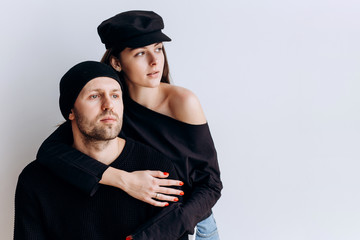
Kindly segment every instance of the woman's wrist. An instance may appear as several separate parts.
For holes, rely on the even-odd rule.
[[[107,170],[105,170],[99,183],[105,185],[113,186],[114,187],[119,188],[125,191],[125,186],[126,186],[125,182],[126,176],[128,173],[128,172],[118,169],[112,167],[108,167]]]

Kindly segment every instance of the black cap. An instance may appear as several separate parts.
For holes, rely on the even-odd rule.
[[[79,63],[66,72],[64,76],[60,79],[60,94],[59,103],[61,112],[64,118],[68,120],[69,115],[79,94],[85,85],[90,81],[95,78],[100,77],[107,77],[112,78],[118,82],[121,86],[120,80],[116,72],[109,66],[105,64],[99,62],[93,61],[87,61]]]
[[[161,16],[152,11],[145,11],[135,10],[120,13],[102,22],[97,29],[102,42],[106,45],[106,49],[113,48],[121,49],[126,47],[135,48],[146,46],[154,43],[168,41],[172,40],[160,30],[164,28],[164,24]]]

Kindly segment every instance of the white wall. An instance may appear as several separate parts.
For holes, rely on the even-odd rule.
[[[165,21],[165,32],[174,39],[166,45],[175,84],[191,88],[199,97],[207,115],[218,151],[224,186],[223,196],[214,209],[222,239],[271,240],[305,239],[309,240],[328,239],[360,239],[360,193],[359,189],[360,127],[360,67],[360,2],[353,0],[314,0],[292,1],[279,0],[201,1],[114,1],[91,1],[87,0],[61,1],[18,1],[2,0],[0,7],[1,55],[0,148],[1,152],[0,185],[1,204],[0,225],[1,239],[11,239],[13,228],[13,199],[18,174],[27,163],[33,160],[40,144],[62,119],[58,106],[58,83],[61,76],[73,65],[84,60],[99,60],[104,50],[95,30],[101,21],[122,11],[133,9],[151,9],[162,15]]]

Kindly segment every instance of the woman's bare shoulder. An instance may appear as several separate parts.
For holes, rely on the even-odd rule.
[[[185,88],[173,85],[167,85],[168,99],[168,105],[172,115],[177,120],[191,124],[202,124],[206,123],[206,119],[198,97],[191,91]]]

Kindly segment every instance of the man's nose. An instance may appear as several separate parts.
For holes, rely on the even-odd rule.
[[[111,96],[106,96],[103,98],[102,109],[105,110],[112,110],[114,105],[113,106],[113,102],[111,98],[109,97]]]

